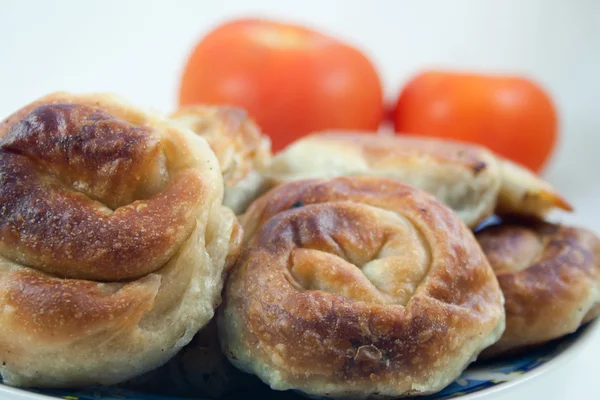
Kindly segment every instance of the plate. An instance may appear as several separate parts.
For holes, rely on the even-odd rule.
[[[419,400],[439,400],[454,399],[469,400],[482,397],[496,391],[505,389],[537,376],[575,355],[585,344],[600,324],[600,319],[582,327],[576,332],[521,355],[492,362],[477,362],[471,365],[456,381],[439,393],[430,396],[418,397]],[[0,384],[0,398],[8,400],[48,400],[57,398],[67,400],[183,400],[187,398],[156,395],[148,393],[108,387],[93,387],[75,390],[46,389],[42,390],[24,390],[10,387]],[[253,398],[280,400],[298,400],[307,398],[295,393],[273,391],[264,385],[251,394]],[[222,398],[228,400],[240,398],[247,398],[250,393],[247,389],[244,393],[232,393]]]

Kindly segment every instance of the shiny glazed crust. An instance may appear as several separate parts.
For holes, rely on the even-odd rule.
[[[357,177],[292,182],[275,188],[253,203],[241,219],[242,225],[248,229],[247,244],[227,283],[218,322],[223,351],[237,367],[257,375],[276,390],[299,389],[309,394],[341,397],[364,398],[377,394],[388,396],[433,393],[448,385],[481,351],[499,338],[504,328],[503,299],[493,272],[469,229],[446,207],[424,192],[396,181],[381,178]]]
[[[506,318],[506,330],[499,342],[485,351],[485,356],[493,356],[532,345],[540,344],[573,332],[582,324],[600,315],[600,241],[596,235],[584,229],[538,222],[504,224],[488,227],[477,233],[477,238],[496,273],[505,298]]]
[[[164,363],[192,339],[193,335],[212,318],[219,303],[224,271],[238,252],[242,233],[232,212],[222,205],[223,185],[215,156],[203,139],[171,125],[164,119],[133,107],[116,96],[105,94],[80,95],[55,93],[26,106],[5,120],[0,127],[0,370],[4,383],[15,386],[62,387],[116,383],[148,371]]]
[[[525,169],[499,157],[484,148],[471,144],[405,135],[393,136],[354,132],[325,132],[312,135],[297,141],[276,156],[265,175],[271,186],[299,179],[345,176],[378,176],[397,179],[426,191],[453,209],[468,226],[473,228],[492,213],[526,215],[541,217],[555,207],[570,210],[570,206],[546,183]]]
[[[267,136],[262,134],[258,127],[243,109],[231,106],[219,106],[195,105],[184,107],[171,115],[171,119],[191,130],[205,139],[217,156],[222,171],[225,187],[225,198],[224,203],[238,214],[244,211],[250,202],[264,191],[264,183],[259,173],[269,164],[271,157],[270,140]]]

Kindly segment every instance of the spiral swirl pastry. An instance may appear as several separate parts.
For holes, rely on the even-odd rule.
[[[407,135],[394,136],[347,132],[324,132],[305,137],[292,144],[276,156],[265,174],[266,178],[271,186],[298,179],[325,178],[340,176],[378,176],[397,179],[431,193],[440,201],[452,208],[468,226],[473,228],[486,218],[495,213],[499,215],[521,215],[541,218],[554,208],[570,210],[569,204],[548,184],[525,169],[494,154],[485,148],[470,144],[430,138],[414,137]]]
[[[171,118],[202,137],[208,142],[218,159],[222,171],[225,188],[225,195],[224,204],[231,208],[237,214],[242,213],[251,201],[264,191],[265,183],[260,173],[269,164],[271,157],[270,139],[261,133],[259,128],[243,109],[231,106],[219,106],[195,105],[185,107],[172,114]]]
[[[236,255],[241,239],[241,231],[232,212],[222,205],[223,186],[216,158],[205,141],[188,132],[169,125],[166,120],[133,107],[115,96],[102,94],[86,95],[56,93],[35,102],[12,115],[2,125],[0,147],[0,372],[5,383],[16,386],[59,387],[117,383],[143,373],[164,363],[189,341],[212,317],[220,299],[224,271]]]
[[[506,321],[506,330],[498,342],[484,352],[487,357],[518,351],[530,346],[537,345],[573,332],[583,324],[600,315],[600,239],[593,233],[585,229],[541,222],[506,222],[485,228],[477,233],[477,238],[497,275],[498,280],[505,297]]]
[[[248,229],[247,244],[227,283],[218,322],[223,351],[238,368],[255,374],[276,390],[297,389],[312,395],[363,398],[373,395],[396,396],[437,392],[453,381],[480,352],[499,338],[504,328],[503,298],[492,270],[471,232],[451,210],[424,192],[394,180],[370,177],[296,181],[277,187],[253,203],[242,218],[242,225]]]

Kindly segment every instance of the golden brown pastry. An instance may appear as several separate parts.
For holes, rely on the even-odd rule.
[[[451,383],[481,351],[499,338],[504,328],[503,298],[492,270],[471,232],[451,210],[424,192],[394,180],[367,177],[292,182],[275,188],[253,203],[241,220],[248,229],[248,243],[228,280],[218,321],[222,348],[234,365],[257,376],[276,390],[297,389],[312,395],[363,398],[377,394],[384,396],[433,393]]]
[[[496,273],[506,300],[506,330],[499,342],[484,352],[488,356],[496,355],[532,345],[537,345],[573,332],[582,324],[600,315],[600,241],[596,235],[584,229],[541,222],[522,222],[518,223],[506,223],[485,228],[475,234]]]
[[[570,206],[546,183],[525,169],[492,153],[485,148],[470,144],[404,135],[392,136],[345,132],[326,132],[309,136],[299,140],[274,157],[272,164],[265,174],[271,186],[298,179],[335,177],[340,176],[379,176],[397,179],[427,191],[457,212],[463,221],[472,228],[495,211],[500,215],[511,214],[541,217],[554,208],[570,210]]]
[[[128,104],[116,96],[103,94],[81,95],[55,92],[9,117],[2,127],[0,145],[0,372],[5,383],[13,386],[64,387],[98,384],[112,384],[139,375],[164,363],[193,338],[195,333],[211,319],[220,300],[224,271],[238,252],[241,231],[232,212],[222,205],[223,185],[216,158],[206,143],[188,131],[178,129],[159,116],[149,114]]]
[[[233,209],[236,214],[240,214],[245,210],[249,203],[265,190],[264,181],[259,172],[267,166],[271,159],[270,140],[267,136],[262,134],[258,127],[243,109],[230,106],[219,106],[197,105],[185,107],[172,114],[171,118],[207,140],[217,157],[222,171],[225,187],[225,205]]]

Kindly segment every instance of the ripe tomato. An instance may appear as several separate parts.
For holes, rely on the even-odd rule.
[[[264,131],[271,136],[274,151],[280,149],[297,138],[317,130],[330,129],[376,130],[382,117],[383,109],[383,95],[379,77],[372,63],[359,51],[334,39],[304,27],[269,21],[248,19],[233,21],[220,26],[203,38],[196,46],[186,64],[181,83],[179,101],[181,105],[198,103],[234,105],[245,108]]]
[[[420,134],[474,142],[484,145],[496,152],[525,166],[534,171],[539,172],[550,155],[557,140],[557,117],[555,109],[549,96],[536,84],[524,78],[433,71],[429,71],[414,77],[401,92],[398,99],[394,119],[396,132]]]

